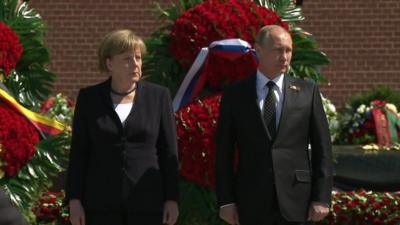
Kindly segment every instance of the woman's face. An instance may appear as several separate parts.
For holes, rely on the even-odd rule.
[[[136,48],[132,51],[130,50],[113,56],[109,59],[107,59],[107,65],[108,69],[111,74],[112,78],[121,82],[138,82],[142,75],[142,57],[141,53],[140,48]]]

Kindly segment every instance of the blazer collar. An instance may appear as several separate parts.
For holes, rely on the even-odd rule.
[[[111,89],[111,78],[110,76],[107,80],[100,84],[100,89],[102,98],[105,104],[113,108],[113,103],[110,95]],[[140,100],[146,85],[145,84],[144,82],[140,81],[138,81],[137,84],[136,95],[134,100],[136,105]]]
[[[120,129],[124,128],[122,125],[120,120],[117,114],[114,109],[114,107],[110,93],[111,91],[111,77],[109,77],[106,81],[100,84],[100,95],[102,100],[110,112],[115,122],[120,125]],[[145,82],[141,81],[138,81],[137,84],[136,95],[134,99],[134,104],[131,106],[133,107],[130,112],[126,120],[126,122],[127,122],[132,119],[133,115],[137,111],[138,105],[140,105],[143,94],[144,91],[145,93],[146,86]]]

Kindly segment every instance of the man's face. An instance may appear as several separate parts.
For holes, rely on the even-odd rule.
[[[280,29],[276,29],[271,31],[269,39],[265,40],[264,39],[264,43],[255,45],[257,56],[259,60],[259,68],[262,73],[273,78],[281,74],[286,72],[291,61],[292,53],[292,41],[291,37],[288,33]]]

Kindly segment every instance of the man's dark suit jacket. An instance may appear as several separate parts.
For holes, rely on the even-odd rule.
[[[222,97],[216,137],[217,150],[216,159],[217,197],[220,206],[231,203],[236,203],[239,213],[239,218],[242,225],[255,225],[266,224],[271,216],[271,209],[276,189],[276,195],[282,216],[288,221],[301,222],[306,220],[311,200],[330,204],[331,199],[332,179],[331,144],[328,124],[317,86],[312,83],[285,75],[283,88],[284,98],[282,112],[275,140],[271,140],[262,120],[262,115],[257,102],[256,85],[256,75],[248,78],[226,88]],[[233,162],[234,149],[238,150],[239,158],[236,173],[233,168]],[[308,150],[309,144],[311,145],[311,156]]]
[[[21,214],[18,210],[12,203],[8,195],[0,188],[0,225],[28,225],[27,223]]]
[[[178,200],[178,171],[176,133],[175,123],[170,96],[166,88],[144,81],[139,81],[132,110],[123,125],[114,109],[110,95],[111,79],[105,82],[89,87],[80,90],[77,100],[74,117],[71,149],[66,190],[66,199],[80,199],[86,211],[113,211],[126,210],[139,213],[161,212],[165,200]]]

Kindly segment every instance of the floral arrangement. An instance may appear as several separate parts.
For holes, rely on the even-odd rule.
[[[228,1],[217,0],[215,1],[206,1],[191,8],[182,14],[175,22],[171,30],[169,48],[170,52],[181,65],[184,68],[188,68],[192,63],[197,55],[203,47],[208,47],[212,42],[224,39],[239,38],[253,45],[257,31],[263,26],[274,24],[288,29],[288,24],[282,21],[275,11],[261,6],[252,1],[248,1],[228,0]],[[210,51],[203,73],[205,72],[206,85],[215,91],[220,91],[222,87],[231,82],[239,80],[255,73],[257,66],[254,53],[250,51],[239,57],[220,57],[218,51]]]
[[[323,221],[318,223],[318,225],[396,225],[400,224],[400,214],[399,210],[400,204],[400,193],[376,192],[361,190],[357,191],[343,192],[333,191],[332,196],[332,202],[331,213]]]
[[[268,0],[262,1],[242,0],[214,0],[210,1],[194,0],[192,1],[181,1],[176,5],[166,9],[159,7],[161,19],[165,25],[156,30],[146,42],[149,51],[144,60],[145,73],[149,76],[149,80],[169,87],[173,94],[178,90],[179,86],[193,61],[202,48],[208,47],[212,42],[232,38],[239,38],[253,45],[256,34],[262,26],[273,24],[281,26],[290,31],[293,39],[294,50],[291,65],[288,73],[293,76],[305,79],[312,79],[318,81],[325,80],[320,73],[319,66],[329,64],[328,58],[319,48],[311,34],[296,26],[296,22],[302,21],[304,18],[299,7],[292,0]],[[246,56],[235,61],[230,59],[226,60],[213,58],[210,62],[204,88],[201,94],[207,94],[219,92],[223,86],[231,82],[253,74],[257,65],[251,62],[251,57]]]
[[[70,126],[72,122],[73,112],[74,102],[70,99],[63,95],[64,94],[59,93],[59,94],[49,98],[42,103],[40,109],[40,113],[41,113],[48,116],[48,117],[56,119],[56,120],[61,122]]]
[[[187,67],[191,65],[201,48],[209,46],[213,41],[232,38],[239,38],[253,44],[257,32],[262,26],[274,24],[281,26],[288,30],[288,24],[282,21],[278,15],[273,11],[267,8],[258,5],[252,1],[246,1],[230,0],[226,1],[218,0],[206,1],[197,5],[183,13],[175,22],[170,35],[171,40],[169,46],[170,51],[181,64],[182,66]]]
[[[177,125],[178,145],[181,168],[180,173],[187,181],[196,183],[205,187],[215,187],[215,150],[214,135],[216,127],[216,123],[219,114],[218,109],[221,96],[219,93],[218,95],[210,96],[192,103],[176,112],[175,116]]]
[[[2,22],[0,22],[0,72],[2,69],[7,77],[9,75],[11,70],[15,68],[18,61],[21,56],[23,51],[23,47],[20,42],[19,38],[15,32],[12,29]]]
[[[68,132],[59,133],[65,127],[51,119],[39,114],[40,105],[43,100],[49,97],[55,77],[46,67],[50,60],[50,54],[44,42],[45,25],[40,15],[33,9],[29,7],[28,1],[12,0],[0,1],[0,25],[0,80],[1,84],[0,109],[0,185],[6,192],[14,204],[18,207],[30,224],[35,224],[34,214],[31,210],[32,205],[43,191],[48,190],[52,184],[51,178],[58,175],[65,168],[70,139]],[[42,131],[51,131],[40,135],[38,128],[42,128]],[[44,134],[54,134],[50,137]]]
[[[63,206],[63,200],[65,196],[64,192],[44,192],[38,201],[34,203],[32,210],[36,217],[36,222],[40,224],[69,224],[69,214],[67,208]]]
[[[6,105],[0,101],[0,141],[0,179],[6,176],[10,177],[14,176],[21,168],[28,161],[32,158],[36,151],[35,146],[39,141],[39,133],[31,123],[24,117],[11,109]]]
[[[250,51],[239,56],[235,57],[231,57],[229,54],[225,55],[219,52],[212,49],[209,53],[208,57],[202,70],[203,76],[205,76],[205,80],[207,87],[214,91],[221,91],[223,87],[230,83],[237,81],[249,76],[256,74],[258,63],[255,57],[254,52]]]
[[[334,142],[338,138],[339,132],[339,126],[338,113],[337,113],[335,105],[327,98],[325,98],[321,93],[321,97],[323,105],[329,125],[329,128],[331,136],[331,141]]]
[[[377,143],[387,148],[386,149],[397,145],[400,135],[400,116],[397,112],[396,106],[381,100],[373,100],[369,105],[363,104],[359,105],[355,110],[345,110],[340,119],[343,126],[342,130],[343,134],[342,137],[346,143],[366,145],[365,149],[375,149]],[[383,123],[386,128],[384,132],[386,140],[383,143],[379,138],[377,127],[377,122]],[[376,116],[373,115],[377,112],[380,112],[383,121],[378,121]]]

